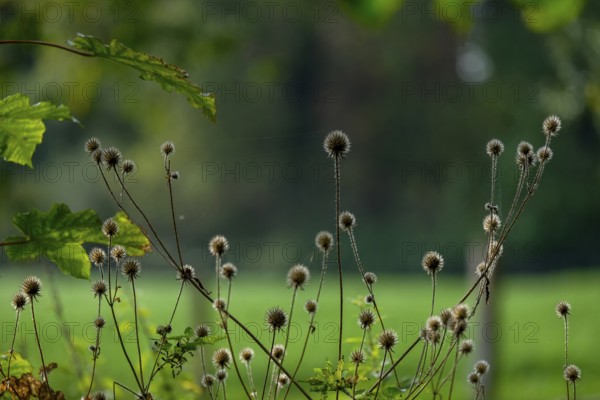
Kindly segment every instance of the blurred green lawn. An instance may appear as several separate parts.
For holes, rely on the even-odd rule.
[[[562,377],[563,349],[562,321],[555,316],[554,306],[558,300],[568,300],[571,304],[569,361],[581,366],[583,378],[577,389],[578,399],[600,399],[600,374],[599,351],[595,343],[600,334],[600,324],[596,321],[600,308],[600,273],[574,272],[538,276],[523,276],[500,279],[492,290],[492,298],[497,315],[488,323],[481,321],[482,306],[469,332],[479,350],[486,341],[494,346],[496,356],[489,360],[495,381],[488,395],[488,399],[565,399],[565,385]],[[68,334],[62,331],[52,304],[53,295],[47,281],[47,274],[40,275],[46,285],[36,309],[44,341],[43,346],[46,362],[56,361],[60,367],[49,376],[52,386],[65,392],[68,398],[80,398],[83,389],[77,385],[75,363],[66,342],[70,339],[81,350],[85,373],[89,375],[91,355],[87,347],[93,343],[95,332],[90,322],[95,318],[97,304],[91,293],[88,282],[56,276],[56,288],[62,302]],[[413,341],[421,323],[427,318],[430,305],[430,281],[424,276],[380,275],[375,291],[388,326],[398,330],[400,340],[396,354]],[[286,288],[284,277],[250,277],[242,270],[234,282],[231,303],[231,311],[265,342],[269,342],[269,334],[264,325],[264,312],[277,304],[287,310],[291,300],[291,290]],[[300,379],[306,378],[314,367],[323,366],[326,359],[335,360],[337,351],[337,287],[333,275],[326,282],[317,317],[317,329],[311,341]],[[167,322],[177,295],[178,283],[172,275],[147,274],[138,281],[139,301],[149,331]],[[112,321],[108,321],[103,338],[96,388],[112,389],[112,378],[132,388],[132,381],[124,359],[119,350]],[[8,351],[14,323],[9,303],[27,272],[10,271],[2,276],[2,290],[0,294],[2,333],[0,344],[2,352]],[[174,326],[174,333],[181,333],[186,326],[195,326],[202,321],[214,321],[214,313],[199,296],[188,289],[184,295]],[[305,300],[316,294],[316,272],[313,281],[299,295],[290,333],[290,344],[286,365],[295,365],[306,330],[308,317],[301,307]],[[356,320],[357,308],[350,300],[364,297],[365,292],[357,276],[350,276],[345,287],[346,303],[345,337],[358,337],[360,333]],[[437,308],[452,306],[464,292],[467,284],[457,277],[448,277],[441,274],[438,287]],[[16,347],[39,367],[39,358],[35,347],[30,311],[26,311],[22,319],[25,323],[18,333]],[[471,398],[471,392],[464,378],[474,363],[483,355],[475,353],[462,363],[457,379],[456,399]],[[253,343],[238,328],[231,326],[231,331],[236,352]],[[200,376],[199,359],[196,355],[184,371],[192,379]],[[255,370],[255,382],[262,384],[265,357],[258,355]],[[400,376],[411,376],[418,351],[399,370]],[[120,314],[129,318],[129,290],[125,288]],[[124,334],[129,348],[133,349],[133,330],[124,326]],[[164,385],[174,384],[166,370]],[[349,353],[356,345],[349,343],[345,345],[345,354]],[[241,394],[230,392],[230,398],[241,398]],[[147,344],[144,350],[149,361],[150,350]],[[178,387],[195,387],[191,381]],[[126,394],[117,392],[117,398],[127,398]],[[284,342],[281,335],[276,342]]]

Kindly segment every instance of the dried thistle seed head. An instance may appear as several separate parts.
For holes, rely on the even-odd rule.
[[[95,327],[99,329],[102,329],[105,325],[105,319],[101,316],[99,316],[95,319],[94,323]]]
[[[29,276],[23,281],[22,286],[22,290],[24,294],[26,294],[29,299],[32,300],[39,296],[42,288],[42,283],[40,279],[34,276]]]
[[[518,154],[527,155],[533,153],[533,147],[530,142],[522,141],[518,144],[517,148],[517,152]]]
[[[102,157],[103,151],[100,149],[96,149],[98,150],[93,151],[90,156],[91,156],[91,158],[96,164],[100,165],[102,161]]]
[[[453,311],[452,309],[452,314],[453,318],[459,321],[467,320],[468,319],[470,315],[470,311],[468,305],[464,303],[461,303],[454,307]]]
[[[375,316],[373,312],[369,309],[362,309],[359,315],[358,322],[359,325],[363,330],[371,327],[375,321]]]
[[[526,155],[522,154],[518,154],[515,161],[517,165],[521,168],[526,167],[524,166],[530,167],[535,166],[537,157],[535,153],[534,154],[533,152]]]
[[[304,306],[304,307],[307,312],[307,313],[312,314],[316,313],[317,308],[317,304],[316,301],[312,300],[307,300]]]
[[[364,280],[366,284],[370,286],[377,282],[377,277],[375,273],[371,272],[366,272],[364,275]]]
[[[315,239],[315,243],[317,247],[321,252],[326,253],[333,247],[333,238],[332,234],[326,231],[322,231],[317,234]]]
[[[491,259],[497,260],[502,256],[503,252],[503,245],[498,244],[498,241],[494,240],[490,245],[488,249],[488,257]]]
[[[110,147],[102,150],[102,160],[104,164],[108,170],[114,168],[116,169],[120,165],[122,158],[121,152],[117,148],[113,147]]]
[[[284,387],[289,384],[290,380],[288,376],[284,373],[282,373],[278,376],[277,385],[279,389],[280,389]]]
[[[571,307],[571,306],[568,302],[564,301],[560,301],[556,306],[555,309],[556,313],[559,318],[567,318],[567,315],[570,315]]]
[[[212,256],[221,256],[228,250],[229,246],[228,240],[224,236],[220,235],[215,235],[209,243],[209,250]]]
[[[172,171],[170,175],[170,178],[173,180],[178,180],[180,177],[180,172],[178,171]]]
[[[438,252],[434,251],[428,251],[424,256],[422,260],[422,268],[426,271],[428,275],[432,275],[440,272],[443,268],[444,264],[444,260],[442,256]]]
[[[230,263],[226,263],[221,267],[220,274],[224,279],[231,280],[236,276],[237,272],[237,268],[234,264]]]
[[[228,378],[228,374],[227,370],[223,369],[221,369],[216,372],[216,378],[219,382],[223,382],[224,381]]]
[[[564,372],[564,376],[565,380],[571,383],[575,383],[577,381],[581,379],[581,370],[575,365],[572,364],[565,367]]]
[[[485,272],[486,268],[486,263],[484,262],[482,262],[478,264],[475,271],[476,275],[479,277]],[[491,271],[491,268],[488,270]]]
[[[195,329],[195,333],[196,337],[200,338],[204,338],[210,335],[211,332],[209,327],[204,324],[199,324]]]
[[[441,335],[439,331],[434,331],[427,329],[426,330],[426,338],[424,339],[428,340],[426,341],[432,344],[438,344],[441,340]]]
[[[215,299],[213,303],[213,308],[218,311],[222,311],[226,310],[226,302],[222,299],[218,298],[220,299]]]
[[[285,354],[285,349],[284,345],[280,344],[275,344],[271,352],[271,354],[275,359],[279,360],[283,359],[283,358]]]
[[[127,277],[129,281],[133,281],[133,280],[138,278],[141,271],[141,263],[137,259],[129,258],[123,262],[121,269],[122,274]]]
[[[209,388],[213,386],[215,382],[215,377],[211,374],[205,374],[202,378],[201,382],[204,387]]]
[[[356,365],[360,364],[365,362],[365,355],[363,351],[357,350],[353,350],[350,356],[350,358],[352,363]]]
[[[461,338],[465,333],[467,329],[468,323],[467,325],[467,320],[452,320],[455,321],[451,324],[453,329],[452,330],[454,334],[457,338]]]
[[[94,393],[91,399],[94,400],[107,400],[107,397],[105,393],[103,392],[98,392]]]
[[[91,262],[95,264],[97,266],[102,266],[104,263],[106,259],[106,253],[103,249],[96,247],[91,250],[89,254],[89,258]]]
[[[537,159],[542,163],[546,162],[551,160],[553,156],[553,152],[549,146],[542,146],[544,147],[540,147],[537,151]]]
[[[297,264],[291,268],[288,272],[287,277],[287,283],[288,287],[292,287],[295,289],[299,288],[303,289],[304,285],[309,281],[310,275],[309,271],[307,267],[301,264]]]
[[[480,376],[475,372],[470,372],[467,377],[467,382],[470,384],[474,386],[477,386],[480,380]]]
[[[459,350],[462,354],[467,355],[471,353],[473,351],[474,347],[473,341],[469,339],[465,340],[463,340],[460,345]]]
[[[347,231],[351,230],[352,229],[356,226],[356,220],[355,216],[351,213],[347,211],[345,211],[340,213],[339,218],[339,225],[342,230]]]
[[[333,158],[336,157],[344,158],[350,152],[351,143],[347,135],[340,130],[336,130],[329,133],[326,137],[324,143],[324,149],[328,156]]]
[[[84,146],[86,152],[91,155],[93,153],[101,148],[101,144],[100,140],[94,137],[87,139]]]
[[[483,375],[487,373],[489,369],[489,364],[488,362],[484,360],[477,361],[474,367],[474,371],[480,375]]]
[[[94,297],[100,297],[106,294],[107,290],[107,285],[105,281],[101,280],[92,283],[91,288],[93,294],[94,292]]]
[[[562,125],[561,121],[559,117],[555,115],[550,115],[544,120],[543,125],[543,133],[547,136],[557,136],[559,131],[560,131]]]
[[[288,321],[288,317],[286,313],[279,307],[273,307],[267,311],[266,316],[266,321],[268,326],[270,330],[274,331],[278,331],[282,329],[286,325]]]
[[[135,162],[131,160],[125,160],[122,165],[121,168],[122,172],[127,175],[135,172],[137,168]]]
[[[162,337],[163,337],[171,333],[172,329],[171,325],[169,324],[165,325],[158,325],[156,329],[156,333]]]
[[[489,214],[484,217],[483,224],[483,228],[485,232],[489,233],[497,231],[500,227],[501,225],[501,221],[497,214]]]
[[[173,142],[171,141],[167,141],[162,144],[160,149],[161,153],[165,158],[170,156],[170,155],[174,154],[175,150],[175,146]]]
[[[390,329],[386,329],[379,335],[378,339],[378,343],[380,348],[388,351],[392,350],[394,346],[398,343],[398,338],[397,334],[394,330]]]
[[[443,310],[442,311],[440,314],[440,318],[444,327],[447,328],[448,328],[452,319],[452,310],[448,308]]]
[[[370,294],[365,297],[365,302],[366,304],[370,304],[374,302],[374,295],[372,294]]]
[[[240,351],[239,358],[241,362],[247,365],[249,365],[253,359],[254,357],[254,352],[252,348],[248,347],[246,347]]]
[[[120,245],[116,245],[112,247],[111,252],[111,257],[117,262],[119,262],[126,257],[126,248]]]
[[[491,157],[493,157],[501,155],[504,150],[504,146],[502,142],[497,139],[493,139],[488,142],[486,146],[486,150],[487,154]]]
[[[176,279],[179,280],[186,282],[186,283],[189,282],[195,278],[195,271],[194,267],[188,264],[186,264],[181,268],[182,269],[177,271],[176,275]]]
[[[15,311],[22,311],[25,307],[26,306],[28,301],[28,297],[22,292],[17,292],[13,297],[11,301],[11,304]]]
[[[105,220],[103,224],[101,229],[103,234],[108,238],[113,237],[118,234],[119,228],[119,227],[116,221],[112,218],[107,218],[109,219]]]
[[[443,325],[442,320],[439,316],[432,316],[427,319],[426,324],[426,328],[431,331],[436,332],[441,329]]]
[[[223,369],[228,367],[230,362],[232,361],[232,357],[230,351],[226,348],[220,348],[213,353],[212,359],[213,365],[217,368]]]

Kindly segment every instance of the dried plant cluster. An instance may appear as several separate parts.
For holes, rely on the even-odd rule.
[[[536,150],[529,142],[521,142],[516,149],[515,164],[520,174],[509,210],[499,210],[496,193],[498,163],[505,150],[501,140],[493,139],[487,143],[486,151],[491,161],[492,174],[490,196],[486,201],[482,224],[487,243],[485,255],[475,270],[476,280],[455,304],[436,305],[436,283],[444,267],[444,255],[431,250],[423,254],[421,266],[432,282],[430,312],[424,316],[421,332],[404,348],[400,347],[397,331],[384,320],[381,309],[389,305],[378,303],[376,274],[367,270],[360,257],[356,234],[358,218],[352,213],[341,209],[341,163],[349,157],[351,146],[350,138],[342,131],[333,131],[326,136],[323,147],[334,166],[335,183],[333,233],[322,231],[315,236],[315,245],[321,256],[321,268],[315,279],[305,264],[292,265],[287,274],[286,284],[291,293],[289,307],[271,306],[264,311],[264,320],[269,332],[269,340],[263,344],[236,316],[231,308],[233,284],[238,276],[238,268],[226,260],[230,242],[224,235],[213,235],[207,250],[214,259],[214,283],[203,283],[197,278],[194,267],[187,263],[181,249],[172,184],[181,175],[171,167],[176,145],[168,140],[160,148],[166,181],[174,248],[169,248],[140,204],[128,189],[127,178],[137,167],[133,161],[123,159],[120,151],[113,147],[103,148],[97,138],[91,138],[85,144],[85,149],[97,165],[103,181],[116,206],[145,231],[155,251],[174,269],[178,290],[172,310],[165,324],[156,326],[152,360],[145,360],[141,348],[139,310],[136,292],[143,283],[143,268],[139,259],[128,257],[125,247],[112,244],[119,233],[119,224],[113,219],[106,220],[102,226],[107,247],[91,249],[88,260],[98,269],[99,279],[92,282],[90,300],[97,303],[97,314],[90,317],[96,329],[95,343],[90,348],[89,384],[82,399],[106,399],[108,392],[96,378],[96,367],[99,356],[125,361],[137,386],[127,387],[115,382],[112,395],[117,385],[136,399],[153,399],[153,384],[161,371],[169,369],[176,378],[191,355],[198,354],[203,368],[199,379],[204,387],[204,397],[213,400],[231,398],[231,386],[235,384],[237,395],[248,399],[325,398],[328,394],[337,398],[364,399],[452,399],[456,381],[472,385],[474,399],[485,399],[485,377],[491,367],[486,360],[473,361],[473,370],[465,377],[457,377],[457,365],[472,353],[476,344],[468,337],[469,325],[481,302],[489,300],[491,279],[501,257],[505,241],[539,186],[547,164],[552,158],[551,141],[560,132],[561,124],[559,117],[550,116],[542,124],[544,144]],[[337,351],[337,363],[328,363],[312,375],[303,363],[320,311],[327,308],[339,311]],[[354,322],[344,320],[344,281],[341,251],[342,243],[348,243],[364,286],[364,300]],[[194,330],[172,325],[184,290],[194,291],[198,302],[204,299],[214,310]],[[29,307],[35,325],[35,305],[42,291],[42,284],[37,277],[27,277],[12,301],[16,322]],[[564,321],[565,351],[563,370],[568,398],[576,398],[576,384],[581,378],[580,368],[568,363],[568,323],[571,307],[566,301],[556,305],[556,313]],[[289,361],[290,326],[297,318],[300,307],[309,315],[308,328],[302,341],[301,353]],[[329,263],[337,265],[339,300],[338,304],[322,304],[320,300]],[[44,361],[42,347],[36,330],[36,339],[43,368],[37,391],[47,398],[61,398],[62,393],[51,390],[48,376],[51,366]],[[1,371],[3,390],[20,399],[29,398],[27,393],[19,392],[21,381],[11,375],[11,356],[6,369]],[[113,324],[121,347],[122,355],[102,353],[103,332],[108,324]],[[125,346],[121,330],[124,312],[130,312],[134,322],[136,346]],[[229,329],[234,323],[255,342],[252,347],[239,348],[234,344]],[[344,345],[346,328],[356,322],[362,333],[357,346]],[[414,373],[409,378],[399,376],[398,369],[414,351],[418,356],[418,364],[409,366]],[[299,306],[297,294],[308,286],[311,280],[317,280],[315,296]],[[124,310],[120,300],[122,294],[132,297],[132,308]],[[264,374],[256,375],[255,363],[261,363]],[[17,331],[16,324],[10,354],[12,355]],[[216,320],[218,328],[214,333],[209,326]]]

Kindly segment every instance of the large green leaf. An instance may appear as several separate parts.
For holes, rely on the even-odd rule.
[[[158,82],[164,90],[171,92],[175,91],[185,95],[192,106],[203,110],[205,116],[214,122],[216,115],[216,111],[214,95],[210,93],[204,93],[201,88],[189,81],[187,72],[175,65],[168,64],[160,58],[140,52],[135,51],[114,39],[107,46],[95,37],[78,34],[77,37],[68,41],[69,45],[99,57],[107,58],[135,69],[141,72],[140,79]]]
[[[0,154],[5,160],[32,167],[32,156],[37,145],[41,143],[45,130],[44,119],[61,120],[67,119],[78,122],[70,113],[69,109],[63,105],[57,106],[48,102],[41,102],[31,105],[28,96],[17,93],[0,100]]]
[[[94,210],[86,210],[73,213],[66,204],[54,204],[49,212],[43,212],[35,209],[28,212],[16,214],[13,218],[13,224],[24,236],[10,236],[3,241],[9,244],[6,249],[8,257],[14,261],[30,261],[45,257],[58,266],[63,273],[79,278],[89,279],[91,266],[86,252],[82,245],[84,243],[106,243],[107,239],[101,234],[102,222]],[[123,213],[119,211],[115,218],[119,225],[119,232],[113,243],[125,245],[128,255],[139,256],[150,250],[150,243],[137,226],[130,222]]]

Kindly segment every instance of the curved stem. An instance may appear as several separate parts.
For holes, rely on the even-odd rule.
[[[138,354],[139,366],[139,371],[141,384],[145,387],[143,373],[142,357],[140,345],[139,335],[138,316],[137,297],[135,287],[135,279],[131,279],[132,289],[133,293],[134,309],[134,319],[137,349]]]
[[[0,40],[0,45],[11,44],[27,44],[43,46],[51,47],[60,49],[69,52],[82,56],[89,57],[93,57],[97,56],[93,53],[80,50],[55,43],[38,40]]]
[[[14,330],[9,354],[9,358],[7,368],[7,377],[10,378],[10,372],[12,360],[14,353],[14,346],[17,332],[18,328],[19,319],[21,310],[17,310],[16,313],[15,327]]]
[[[340,238],[340,228],[339,224],[340,206],[340,189],[341,183],[340,160],[337,154],[334,159],[335,179],[336,188],[335,189],[335,217],[337,258],[339,281],[339,327],[338,350],[338,362],[342,360],[343,322],[343,307],[344,303],[343,286],[343,281],[341,257]],[[336,398],[339,398],[339,388],[336,392]]]
[[[30,298],[32,317],[37,346],[39,351],[42,364],[42,374],[49,393],[51,391],[48,379],[47,371],[46,366],[44,359],[38,332],[34,308],[34,298]]]
[[[377,388],[375,394],[374,400],[378,399],[378,395],[382,381],[383,374],[386,358],[388,352],[387,348],[384,352],[384,356],[383,358],[381,367],[379,377]]]
[[[132,362],[126,349],[124,343],[116,315],[114,309],[114,304],[109,302],[109,306],[115,327],[118,337],[119,342],[123,353],[130,368],[133,374],[139,389],[144,394],[146,391],[144,387],[141,383],[136,372]]]
[[[261,400],[264,400],[264,395],[265,397],[269,373],[271,361],[272,354],[275,342],[276,331],[273,331],[273,336],[271,345],[270,356],[271,356],[268,360],[267,367],[267,369],[265,373],[265,377],[263,385],[262,395]]]

